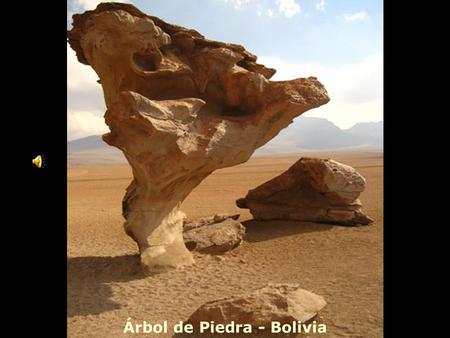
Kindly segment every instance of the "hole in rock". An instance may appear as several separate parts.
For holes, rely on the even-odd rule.
[[[197,243],[192,241],[188,241],[190,242],[185,242],[185,245],[188,250],[191,251],[195,249],[197,245]]]
[[[238,60],[237,65],[243,68],[248,70],[248,64],[246,60],[244,59],[239,61]]]
[[[247,116],[252,114],[252,112],[248,110],[243,107],[239,106],[234,106],[236,107],[226,107],[221,113],[222,116],[238,117],[243,116]]]
[[[145,71],[156,71],[157,69],[157,58],[156,53],[145,54],[139,53],[134,53],[133,56],[133,60],[138,67]]]

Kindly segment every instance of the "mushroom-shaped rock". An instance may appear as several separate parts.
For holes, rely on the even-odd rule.
[[[133,170],[133,179],[122,202],[125,232],[137,242],[143,266],[147,272],[159,271],[193,263],[192,255],[184,245],[182,233],[184,214],[180,209],[180,204],[195,187],[214,170],[246,162],[254,151],[274,137],[296,117],[308,110],[321,106],[330,100],[322,84],[314,77],[276,82],[268,80],[276,71],[256,63],[256,57],[238,45],[209,40],[196,31],[167,23],[156,17],[147,15],[130,4],[102,3],[94,10],[73,16],[73,27],[68,33],[68,39],[80,62],[91,66],[99,76],[107,108],[105,120],[111,131],[102,137],[105,142],[122,150]]]
[[[236,200],[237,207],[248,208],[255,219],[260,220],[268,220],[279,219],[343,224],[347,225],[368,224],[374,221],[361,211],[362,206],[358,197],[365,187],[365,179],[353,168],[333,160],[309,158],[301,158],[285,172],[269,181],[249,191],[246,197]]]

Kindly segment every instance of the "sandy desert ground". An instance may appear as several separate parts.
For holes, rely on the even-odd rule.
[[[325,337],[382,337],[383,309],[383,154],[379,152],[338,152],[333,153],[307,153],[309,157],[332,158],[356,168],[367,179],[367,187],[361,198],[365,212],[376,221],[373,225],[362,227],[348,227],[287,221],[255,222],[247,211],[235,207],[235,201],[249,190],[281,173],[301,156],[287,156],[256,157],[242,165],[217,171],[196,188],[183,204],[183,209],[190,218],[206,216],[216,213],[241,213],[241,220],[247,229],[247,239],[240,247],[225,255],[223,261],[213,256],[196,256],[196,265],[145,278],[140,270],[136,244],[124,233],[122,226],[121,201],[131,177],[129,165],[68,166],[68,337],[124,337],[123,331],[127,318],[155,323],[167,320],[172,323],[187,319],[194,310],[207,301],[234,294],[250,291],[263,286],[268,282],[298,282],[303,288],[324,296],[328,304],[320,313],[317,320],[328,325]],[[145,337],[169,337],[173,334],[145,335]]]

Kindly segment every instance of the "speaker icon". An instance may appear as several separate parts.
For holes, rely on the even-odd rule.
[[[39,155],[32,159],[32,164],[33,164],[38,168],[44,168],[45,166],[45,157]]]

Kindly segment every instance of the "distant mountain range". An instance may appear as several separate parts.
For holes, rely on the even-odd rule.
[[[127,161],[120,150],[105,143],[102,139],[101,135],[94,135],[67,142],[68,162],[70,164],[106,164],[123,163]]]
[[[307,150],[328,150],[350,148],[375,148],[379,149],[383,147],[383,122],[370,122],[358,123],[348,129],[341,129],[326,119],[322,118],[308,117],[301,116],[295,120],[296,122],[280,132],[277,136],[258,151],[260,153],[289,153]]]
[[[283,130],[271,141],[261,148],[257,150],[256,154],[273,154],[292,153],[316,150],[375,149],[379,150],[383,148],[383,122],[370,122],[358,123],[348,129],[341,129],[326,119],[322,118],[309,117],[301,116],[295,120],[296,123]],[[117,149],[108,145],[102,140],[100,135],[95,135],[67,142],[68,158],[69,164],[102,163],[120,163],[126,161],[122,153]]]

